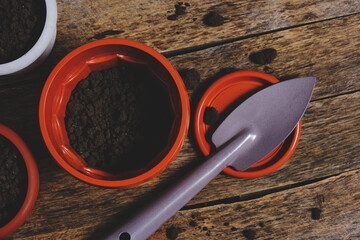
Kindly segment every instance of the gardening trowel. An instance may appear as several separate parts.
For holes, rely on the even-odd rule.
[[[112,240],[145,240],[198,193],[204,187],[228,165],[239,171],[243,171],[249,168],[268,154],[284,141],[293,130],[305,111],[312,94],[315,83],[315,77],[306,77],[285,81],[268,87],[256,93],[242,103],[230,113],[214,132],[212,136],[212,141],[216,148],[216,152],[205,161],[198,166],[162,195],[149,204],[126,222],[115,231],[108,235],[105,239]]]

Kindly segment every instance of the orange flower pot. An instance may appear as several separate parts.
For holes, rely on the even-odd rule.
[[[39,114],[41,131],[46,144],[50,152],[59,165],[75,177],[88,183],[104,187],[125,188],[140,184],[158,175],[171,163],[181,149],[187,135],[190,116],[189,101],[185,87],[178,73],[166,58],[151,48],[134,41],[119,39],[105,39],[86,44],[76,49],[66,56],[53,70],[47,80],[41,96]],[[115,175],[89,167],[83,159],[71,148],[65,127],[64,120],[66,106],[72,91],[78,82],[85,78],[93,71],[98,71],[117,66],[123,63],[137,64],[147,68],[167,89],[174,116],[171,133],[168,139],[168,144],[154,159],[150,159],[147,167],[134,172]]]

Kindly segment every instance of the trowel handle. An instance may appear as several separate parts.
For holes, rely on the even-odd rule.
[[[114,232],[108,235],[105,239],[110,240],[144,240],[147,238],[189,201],[216,176],[227,166],[233,161],[241,157],[242,153],[252,141],[252,136],[249,132],[243,131],[241,135],[236,137],[225,146],[197,167],[164,193],[131,218]]]

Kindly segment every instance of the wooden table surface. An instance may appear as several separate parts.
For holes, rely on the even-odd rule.
[[[150,199],[165,186],[179,178],[195,164],[205,159],[197,150],[190,133],[181,151],[171,165],[159,176],[139,186],[127,189],[107,189],[89,185],[74,178],[57,165],[48,152],[42,139],[38,121],[38,106],[41,92],[45,81],[52,68],[70,51],[88,42],[103,38],[123,38],[139,41],[157,50],[166,56],[177,70],[194,69],[199,72],[201,84],[188,91],[190,98],[200,85],[209,84],[224,74],[238,70],[249,69],[267,72],[281,80],[304,76],[316,76],[317,82],[313,96],[303,120],[301,137],[295,153],[283,167],[270,175],[253,179],[239,179],[223,174],[218,176],[181,210],[152,235],[149,239],[360,239],[360,13],[360,0],[248,0],[238,1],[202,0],[190,0],[184,15],[179,15],[176,20],[167,20],[168,16],[174,14],[176,1],[132,0],[58,0],[58,34],[53,52],[43,65],[29,73],[14,77],[1,77],[0,82],[0,122],[16,131],[26,142],[34,154],[40,173],[40,192],[35,206],[30,216],[18,230],[7,239],[96,239],[139,206]],[[277,49],[277,57],[267,65],[255,64],[249,60],[250,53],[268,48]],[[204,24],[203,17],[213,10],[225,19],[221,26],[212,27]],[[191,101],[195,107],[197,98],[193,97]]]

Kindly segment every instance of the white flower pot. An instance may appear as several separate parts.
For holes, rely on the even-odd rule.
[[[56,0],[45,0],[46,8],[46,15],[44,27],[42,32],[39,38],[35,44],[30,50],[20,57],[10,62],[5,63],[0,65],[0,76],[4,75],[8,75],[15,74],[30,70],[42,62],[50,53],[54,45],[56,37],[57,10]]]

